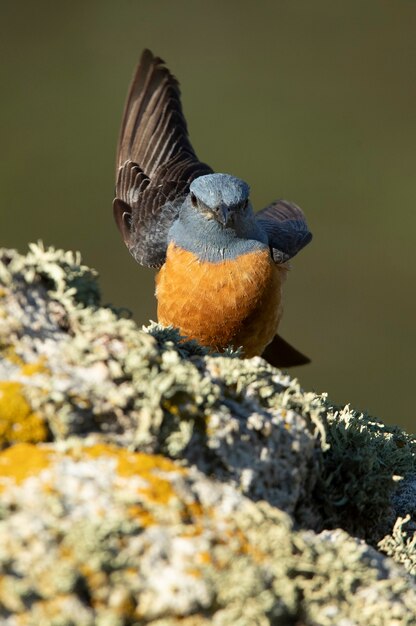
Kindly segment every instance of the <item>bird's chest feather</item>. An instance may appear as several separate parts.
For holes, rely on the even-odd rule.
[[[168,248],[166,262],[156,277],[156,294],[158,301],[158,320],[165,325],[172,325],[180,329],[181,334],[197,339],[202,344],[218,350],[230,344],[244,347],[247,356],[260,353],[275,334],[281,314],[281,286],[286,272],[274,264],[267,249],[258,250],[216,263],[199,260],[195,254],[170,243]]]

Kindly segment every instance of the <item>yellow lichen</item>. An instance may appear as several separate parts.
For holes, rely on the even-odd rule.
[[[203,533],[204,529],[203,525],[194,521],[194,522],[188,519],[186,523],[186,528],[181,534],[182,537],[186,538],[190,538],[199,536]]]
[[[204,514],[205,516],[209,510],[207,507],[204,509],[200,502],[195,501],[187,504],[187,511],[192,518],[193,520],[201,518]]]
[[[198,554],[197,555],[197,559],[201,564],[206,565],[210,565],[212,562],[212,558],[209,552],[207,551],[202,551]]]
[[[212,517],[212,510],[208,507],[203,508],[199,502],[196,501],[192,502],[181,502],[181,508],[180,512],[182,523],[186,525],[186,529],[182,534],[183,537],[194,537],[202,534],[204,529],[203,518]]]
[[[15,365],[22,366],[24,365],[24,361],[16,352],[13,346],[7,346],[1,350],[1,356],[6,359],[11,363]]]
[[[170,399],[167,399],[162,402],[162,408],[164,409],[173,415],[178,416],[180,415],[180,410],[178,406],[172,402],[171,401]]]
[[[117,463],[117,472],[119,476],[125,477],[138,476],[147,482],[147,486],[139,489],[138,492],[142,495],[149,501],[156,504],[166,504],[174,494],[174,490],[170,481],[157,474],[164,473],[169,473],[173,472],[183,474],[185,470],[179,467],[168,459],[159,455],[132,452],[114,446],[102,444],[97,444],[85,449],[89,456],[97,457],[104,456],[110,457],[116,459]]]
[[[146,481],[149,486],[139,489],[139,493],[147,498],[146,499],[157,504],[166,504],[174,494],[171,482],[157,475],[158,471],[167,472],[178,471],[177,466],[167,459],[158,455],[152,455],[140,453],[131,453],[123,451],[125,453],[119,455],[118,462],[118,471],[119,475],[128,477],[129,476],[138,475]]]
[[[50,462],[50,458],[53,452],[48,448],[26,443],[21,443],[10,447],[0,453],[0,488],[4,487],[6,482],[12,480],[14,483],[19,484],[29,477],[39,473],[42,470],[48,467]]]
[[[49,370],[45,364],[45,358],[41,357],[38,361],[33,362],[24,364],[21,368],[21,374],[25,376],[33,376],[37,374],[45,374],[49,372]]]
[[[225,534],[229,539],[229,545],[232,545],[235,552],[241,555],[246,555],[252,558],[255,562],[260,563],[264,561],[267,555],[252,544],[242,530],[237,528],[230,531],[226,531]]]
[[[89,589],[91,589],[93,596],[93,604],[94,608],[98,608],[102,604],[102,600],[99,599],[97,592],[102,588],[107,587],[108,583],[108,576],[106,572],[100,570],[95,564],[91,564],[87,562],[80,562],[79,567],[80,571],[87,580]]]
[[[128,508],[128,512],[129,516],[139,522],[142,528],[146,528],[156,523],[156,518],[152,514],[152,513],[146,510],[142,507],[137,505],[133,505]]]
[[[37,413],[33,412],[23,393],[24,388],[21,383],[12,381],[0,381],[0,444],[9,444],[23,442],[41,442],[47,440],[47,430],[45,422],[41,416]]]
[[[185,570],[188,575],[193,577],[196,578],[201,578],[202,576],[202,571],[194,567],[192,568],[188,568]]]

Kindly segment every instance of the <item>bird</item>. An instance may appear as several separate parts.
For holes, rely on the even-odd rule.
[[[146,49],[142,53],[129,89],[122,119],[117,150],[115,197],[113,203],[114,218],[126,246],[137,263],[157,270],[156,281],[157,314],[160,325],[176,327],[183,338],[195,340],[211,352],[220,353],[231,347],[241,349],[243,358],[262,356],[275,367],[289,367],[310,362],[308,358],[276,333],[282,316],[282,290],[289,266],[289,262],[312,238],[302,210],[294,203],[279,199],[255,213],[250,200],[250,187],[245,181],[231,174],[214,172],[212,168],[198,159],[190,142],[187,125],[182,108],[179,84],[162,59]]]

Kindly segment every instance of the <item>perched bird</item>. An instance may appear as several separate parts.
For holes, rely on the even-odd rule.
[[[207,165],[199,161],[191,145],[181,105],[179,85],[162,60],[146,49],[142,55],[130,87],[123,116],[117,154],[116,188],[113,206],[115,220],[129,251],[139,264],[159,269],[156,279],[159,323],[176,326],[182,335],[197,340],[214,351],[220,351],[231,345],[235,348],[242,346],[245,358],[261,354],[275,366],[285,367],[310,361],[276,334],[282,311],[282,287],[287,271],[287,261],[301,250],[311,239],[303,213],[295,204],[279,199],[255,215],[249,197],[249,186],[242,180],[228,174],[216,173]]]

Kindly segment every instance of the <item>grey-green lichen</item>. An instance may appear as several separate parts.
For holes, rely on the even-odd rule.
[[[3,573],[0,595],[2,624],[150,624],[181,617],[197,616],[216,625],[288,624],[300,619],[307,624],[341,624],[343,619],[358,624],[410,624],[416,600],[415,588],[404,579],[400,569],[373,549],[341,531],[320,533],[293,531],[289,516],[264,502],[255,503],[227,484],[210,479],[194,468],[184,468],[164,457],[133,452],[116,446],[74,440],[62,446],[18,444],[1,453],[2,519],[0,537],[0,561]]]
[[[175,330],[153,324],[141,330],[117,309],[101,306],[95,271],[83,266],[79,255],[33,244],[25,257],[12,250],[0,250],[0,448],[0,616],[5,626],[38,625],[158,626],[225,625],[349,624],[378,625],[413,624],[416,610],[416,588],[409,576],[415,573],[416,471],[416,439],[348,408],[335,409],[325,397],[303,391],[297,382],[257,358],[244,361],[238,353],[211,355],[197,343],[183,340]]]
[[[416,576],[416,541],[415,524],[410,524],[411,520],[410,513],[404,518],[398,517],[395,523],[391,534],[385,536],[378,544],[378,548],[386,554],[394,558],[395,561],[403,564],[406,569],[411,575]]]

